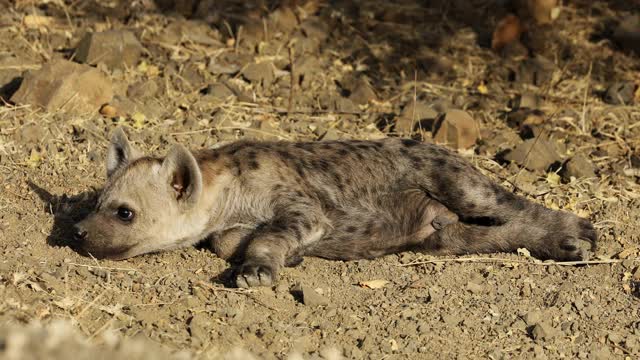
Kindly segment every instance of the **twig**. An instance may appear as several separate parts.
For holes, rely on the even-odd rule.
[[[640,262],[640,258],[628,259],[623,260],[619,259],[594,260],[578,261],[563,261],[557,262],[553,261],[547,262],[536,262],[527,260],[499,258],[480,257],[476,258],[451,258],[415,261],[411,263],[396,265],[400,267],[406,267],[426,264],[445,263],[515,263],[528,265],[545,266],[569,266],[590,265],[609,264],[620,263],[629,260],[635,262]]]
[[[74,263],[66,263],[69,265],[84,267],[89,268],[96,268],[105,270],[116,271],[124,271],[128,272],[131,271],[141,273],[141,271],[131,268],[125,268],[107,267],[96,265],[89,265]]]
[[[195,284],[202,287],[212,291],[215,293],[216,292],[227,292],[248,295],[253,292],[252,291],[252,290],[241,289],[229,288],[219,287],[215,287],[203,281],[196,281]]]
[[[583,99],[582,109],[581,120],[581,129],[582,133],[586,133],[586,114],[587,100],[589,92],[591,75],[592,69],[592,62],[590,62],[589,67],[589,69],[587,75],[587,84],[585,88]]]
[[[294,66],[293,55],[294,57],[294,51],[293,44],[289,44],[288,49],[289,60],[290,66],[290,90],[288,102],[288,107],[287,111],[288,115],[292,115],[293,105],[294,89],[295,85]]]
[[[200,286],[211,291],[215,293],[218,292],[227,292],[239,294],[244,295],[252,300],[259,305],[274,311],[281,311],[278,309],[270,306],[259,300],[253,295],[251,290],[216,287],[202,281],[196,281],[194,285]]]

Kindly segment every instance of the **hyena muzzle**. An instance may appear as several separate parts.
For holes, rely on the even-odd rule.
[[[247,287],[273,284],[281,267],[299,263],[304,255],[343,260],[374,257],[407,250],[439,254],[459,254],[513,251],[524,246],[537,258],[561,260],[583,260],[595,246],[596,232],[589,221],[567,212],[552,210],[513,194],[492,181],[456,154],[442,147],[406,139],[392,138],[376,141],[272,142],[239,141],[215,149],[192,152],[176,144],[164,159],[142,156],[129,144],[123,129],[114,132],[107,156],[107,180],[93,212],[76,226],[76,241],[83,251],[99,258],[123,259],[142,254],[192,245],[207,238],[218,256],[239,261],[235,279],[238,287]]]

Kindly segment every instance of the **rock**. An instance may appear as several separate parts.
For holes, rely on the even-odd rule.
[[[171,22],[163,29],[158,38],[159,41],[166,44],[177,45],[181,43],[194,43],[201,44],[213,49],[224,47],[220,39],[220,34],[205,23],[197,20],[191,20],[175,19],[178,21]]]
[[[553,62],[542,56],[539,55],[535,57],[521,61],[515,75],[516,75],[514,81],[526,84],[532,84],[537,86],[541,86],[549,83],[553,78],[554,73],[557,68]]]
[[[520,37],[524,30],[524,29],[519,18],[513,14],[509,14],[500,20],[496,26],[492,35],[491,46],[494,51],[500,51],[506,46],[517,41]]]
[[[419,129],[423,129],[427,131],[431,131],[436,118],[438,117],[438,112],[430,105],[422,101],[414,102],[412,101],[405,105],[401,114],[395,121],[395,131],[402,134],[407,134]]]
[[[561,174],[566,181],[570,181],[571,177],[573,177],[577,179],[582,178],[592,178],[596,177],[594,165],[590,162],[586,156],[580,154],[575,156],[567,161],[564,165],[563,170]]]
[[[502,360],[506,358],[503,352],[502,351],[498,349],[494,349],[487,354],[487,357],[491,360]]]
[[[9,54],[0,54],[0,99],[8,100],[11,96],[19,87],[22,75],[23,60]]]
[[[349,97],[350,100],[356,104],[361,105],[367,104],[371,101],[377,100],[377,96],[373,88],[369,82],[364,79],[362,79],[356,83]]]
[[[149,79],[149,80],[137,82],[128,87],[127,94],[130,98],[137,99],[147,99],[151,98],[156,95],[159,89],[157,83],[153,80]]]
[[[317,292],[313,289],[306,285],[301,284],[299,287],[299,291],[302,295],[302,301],[305,305],[313,307],[329,305],[329,300],[325,297]]]
[[[316,56],[303,56],[295,61],[293,67],[294,75],[294,79],[295,83],[300,85],[302,89],[308,88],[320,68],[320,64]]]
[[[640,153],[636,153],[638,154],[632,154],[630,157],[630,162],[632,167],[635,168],[640,168]]]
[[[506,129],[495,130],[485,129],[481,131],[482,139],[479,144],[478,149],[480,154],[487,154],[491,156],[512,148],[516,144],[520,143],[522,140],[518,134],[512,128],[504,128]]]
[[[511,105],[512,108],[517,110],[524,109],[538,109],[541,105],[542,102],[539,96],[531,93],[523,93],[525,94],[518,95],[513,101]]]
[[[146,114],[148,109],[142,109],[143,104],[134,102],[126,97],[115,95],[109,105],[116,109],[116,116],[131,117],[135,116],[136,113],[145,113],[144,115],[150,115]]]
[[[589,359],[598,360],[609,360],[615,358],[614,356],[608,348],[608,347],[604,346],[600,346],[594,345],[589,355]]]
[[[623,338],[618,334],[613,332],[609,332],[607,335],[608,340],[613,343],[618,344],[622,342]]]
[[[333,105],[334,109],[339,112],[348,113],[355,113],[359,112],[359,109],[357,105],[351,100],[349,98],[337,97]]]
[[[291,7],[284,5],[270,13],[268,18],[272,26],[277,30],[284,32],[288,32],[294,29],[298,24],[297,16]]]
[[[526,168],[533,171],[545,171],[553,164],[559,162],[561,158],[554,145],[548,141],[541,138],[536,139],[529,139],[518,145],[511,151],[504,155],[504,159],[508,161],[513,161]]]
[[[553,338],[558,335],[558,330],[549,324],[543,321],[544,322],[539,322],[532,327],[531,331],[531,335],[534,340],[549,340]]]
[[[80,62],[95,65],[99,63],[104,63],[109,69],[120,69],[128,67],[134,67],[140,58],[143,49],[142,46],[133,33],[125,30],[110,30],[102,32],[86,34],[77,46],[75,59]]]
[[[466,287],[467,290],[474,294],[476,294],[484,291],[484,286],[481,284],[480,284],[473,282],[469,282]]]
[[[522,171],[517,170],[516,173],[519,175],[515,178],[514,183],[518,188],[526,193],[531,194],[535,194],[539,192],[538,188],[535,184],[539,177],[532,172],[522,168]]]
[[[534,310],[527,313],[523,316],[523,319],[527,326],[532,326],[538,323],[542,320],[543,316],[542,312],[539,310]]]
[[[204,93],[209,96],[217,100],[221,100],[222,101],[226,100],[230,97],[235,97],[234,93],[226,84],[222,83],[215,83],[210,85],[205,89]]]
[[[475,144],[480,135],[479,127],[475,120],[465,111],[453,109],[448,111],[435,122],[434,127],[434,138],[435,142],[460,149],[468,148]]]
[[[325,42],[331,32],[331,30],[327,22],[318,17],[309,17],[300,23],[300,28],[303,34],[305,34],[309,38],[314,39],[318,44]]]
[[[616,143],[606,143],[598,146],[598,149],[603,152],[608,156],[615,158],[621,156],[624,152],[624,150]]]
[[[209,331],[208,329],[212,324],[204,313],[197,313],[190,318],[188,325],[189,332],[192,338],[192,340],[196,346],[203,346],[207,344],[209,340]]]
[[[633,52],[638,55],[640,55],[640,15],[629,15],[621,21],[613,32],[612,39],[619,47],[626,51]]]
[[[211,58],[207,66],[207,70],[216,75],[226,74],[231,75],[238,73],[243,65],[251,61],[251,57],[245,54],[230,52],[226,52],[218,56]]]
[[[446,324],[452,326],[457,326],[461,321],[462,320],[458,317],[452,314],[442,314],[441,317],[442,321]]]
[[[57,59],[43,65],[41,69],[27,72],[17,92],[12,96],[11,101],[20,104],[25,104],[39,106],[51,112],[63,111],[68,113],[83,114],[97,112],[103,104],[110,102],[113,96],[112,82],[98,70],[87,65],[79,64],[65,60]]]
[[[622,82],[616,82],[612,84],[607,88],[603,97],[603,101],[608,104],[617,105],[633,105],[636,91],[638,89],[638,85],[633,82],[624,81]]]
[[[551,23],[554,18],[553,12],[557,5],[558,0],[527,0],[528,9],[530,14],[537,24],[546,24]]]
[[[262,84],[263,87],[267,87],[271,85],[275,78],[274,65],[270,62],[263,62],[259,63],[252,63],[246,66],[242,72],[242,74],[246,80],[256,84]]]
[[[518,130],[521,136],[526,139],[535,137],[540,131],[539,127],[545,123],[545,115],[542,111],[535,109],[533,110],[525,108],[512,111],[507,114],[507,125]]]

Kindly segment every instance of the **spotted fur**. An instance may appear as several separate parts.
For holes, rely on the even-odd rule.
[[[595,244],[596,234],[590,222],[567,212],[555,211],[529,201],[508,191],[492,181],[456,154],[442,147],[407,139],[391,138],[378,141],[272,142],[239,141],[216,149],[190,152],[177,144],[163,160],[140,156],[128,142],[123,131],[119,129],[113,137],[107,160],[108,178],[95,212],[76,226],[85,250],[98,257],[121,259],[147,253],[191,245],[208,237],[215,252],[222,258],[239,260],[236,282],[240,288],[273,284],[280,269],[300,262],[304,255],[345,260],[374,257],[407,250],[421,251],[436,254],[457,254],[512,251],[525,246],[535,257],[562,260],[584,259]],[[132,221],[121,221],[116,212],[123,207],[131,208],[136,214]]]

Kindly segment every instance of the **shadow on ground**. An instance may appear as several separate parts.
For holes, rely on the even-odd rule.
[[[65,194],[60,196],[52,194],[29,180],[28,185],[37,195],[43,203],[43,206],[46,211],[54,216],[54,223],[50,233],[47,238],[47,244],[56,247],[68,247],[79,253],[79,251],[73,242],[74,225],[85,218],[95,208],[96,204],[98,191],[96,190],[87,191],[74,195],[69,196]]]

